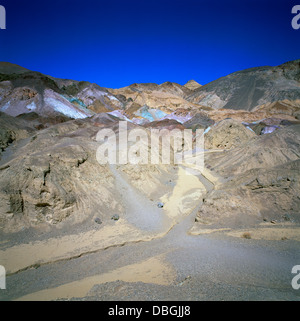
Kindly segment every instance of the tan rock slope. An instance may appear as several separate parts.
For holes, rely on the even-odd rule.
[[[195,227],[212,226],[236,228],[251,226],[265,222],[291,222],[299,224],[300,218],[299,180],[300,170],[300,124],[279,129],[270,134],[250,138],[248,141],[223,152],[207,154],[206,165],[219,180],[216,181],[215,188],[206,195],[197,215],[197,222]]]
[[[206,133],[205,138],[205,149],[227,149],[235,147],[245,143],[251,139],[251,138],[256,136],[254,132],[249,128],[248,128],[238,121],[230,119],[226,119],[221,121],[214,126]]]
[[[20,139],[13,145],[7,145],[11,142],[2,141],[4,145],[0,167],[0,228],[7,232],[14,232],[25,228],[43,226],[53,226],[66,221],[70,226],[89,219],[91,223],[96,216],[102,221],[109,220],[114,213],[122,213],[124,209],[118,200],[116,181],[109,165],[100,165],[95,157],[99,144],[96,140],[96,136],[101,127],[110,128],[117,128],[119,119],[105,114],[100,114],[89,119],[79,120],[74,120],[52,126],[30,134],[25,130],[23,136],[27,139]],[[168,171],[168,166],[145,166],[141,168],[138,164],[132,170],[132,165],[125,165],[122,170],[128,175],[132,185],[137,187],[149,196],[154,195],[156,190],[165,190],[160,178],[164,171]]]

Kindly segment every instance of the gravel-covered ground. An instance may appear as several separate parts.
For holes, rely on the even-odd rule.
[[[229,300],[300,300],[300,292],[292,288],[291,281],[294,276],[291,272],[293,266],[300,263],[300,255],[298,242],[290,240],[272,241],[265,241],[230,237],[221,232],[207,235],[190,236],[186,232],[188,227],[192,224],[193,218],[192,214],[176,226],[166,235],[162,238],[146,242],[133,243],[118,247],[114,247],[72,259],[39,266],[12,275],[7,277],[7,290],[1,292],[1,300],[13,300],[18,298],[39,300],[44,298],[41,293],[49,300],[75,300],[136,301]],[[148,271],[140,269],[140,262],[152,262],[150,258],[158,258],[159,265],[157,279],[154,272],[153,282],[143,282],[143,277],[139,273],[148,273],[154,266],[149,263]],[[62,296],[64,292],[60,290],[62,285],[69,285],[69,293],[67,297]],[[86,288],[84,295],[76,296],[80,291],[76,287]],[[37,293],[32,297],[23,297],[31,293]]]

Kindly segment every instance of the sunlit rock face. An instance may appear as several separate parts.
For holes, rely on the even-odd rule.
[[[0,111],[4,112],[12,116],[16,116],[27,113],[34,112],[41,116],[52,116],[63,115],[70,118],[79,119],[89,117],[98,112],[111,111],[122,108],[122,103],[104,88],[93,83],[59,79],[44,75],[38,72],[33,72],[19,66],[7,63],[0,63]]]

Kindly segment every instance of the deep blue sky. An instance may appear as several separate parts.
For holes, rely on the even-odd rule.
[[[204,84],[238,70],[265,65],[277,65],[293,59],[300,59],[300,30],[294,30],[291,26],[292,15],[291,10],[294,4],[300,4],[300,0],[238,0],[209,1],[203,0],[107,0],[51,0],[0,0],[0,4],[5,6],[7,13],[7,30],[0,30],[0,61],[8,61],[36,71],[57,77],[95,82],[104,87],[117,88],[137,82],[152,82],[159,83],[171,81],[183,84],[192,79]]]

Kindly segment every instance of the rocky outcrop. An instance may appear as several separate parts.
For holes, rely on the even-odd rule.
[[[196,114],[191,117],[192,118],[183,123],[185,127],[194,131],[199,128],[204,129],[208,128],[210,126],[214,125],[215,121],[210,118],[207,113],[203,112],[197,112]]]
[[[205,149],[228,149],[236,147],[246,143],[252,138],[256,136],[254,132],[245,126],[241,123],[235,120],[231,119],[225,119],[211,127],[209,131],[205,134],[204,138],[205,142]]]
[[[62,222],[71,216],[70,224],[80,222],[97,213],[101,216],[108,210],[107,205],[108,199],[112,207],[117,207],[113,194],[113,181],[111,175],[105,166],[99,165],[92,149],[90,139],[73,133],[81,127],[71,122],[60,124],[49,129],[42,130],[34,136],[15,154],[1,166],[0,186],[0,227],[7,232],[17,231],[24,228],[46,224],[54,225]]]
[[[288,161],[294,161],[300,158],[300,125],[296,125],[292,126],[287,126],[273,132],[274,133],[259,136],[255,136],[246,143],[231,150],[215,154],[208,154],[206,157],[206,163],[219,174],[224,177],[232,176],[244,173],[249,170],[256,168],[270,169],[275,166],[279,166],[283,165]]]
[[[216,184],[214,189],[206,195],[197,215],[197,224],[210,224],[229,227],[241,227],[265,221],[284,221],[289,220],[295,222],[300,222],[300,200],[298,191],[300,179],[300,125],[283,128],[271,134],[254,137],[245,145],[222,153],[207,155],[206,164],[212,172],[223,179]]]
[[[300,170],[300,162],[298,161],[288,162],[284,165],[279,166],[268,169],[254,169],[239,175],[220,185],[205,197],[196,219],[198,223],[218,225],[218,226],[235,228],[240,227],[245,227],[260,223],[264,221],[274,221],[281,222],[288,221],[300,223],[300,201],[298,192],[299,188]]]
[[[28,124],[28,123],[5,114],[5,113],[0,112],[0,160],[1,158],[1,153],[11,144],[16,141],[20,139],[23,139],[29,136],[35,131],[34,127],[30,124]]]
[[[57,124],[43,130],[27,132],[27,139],[20,139],[20,144],[11,149],[0,163],[0,229],[4,232],[15,232],[32,227],[72,226],[88,220],[92,222],[97,218],[104,224],[111,220],[112,212],[120,213],[124,210],[119,200],[118,190],[114,176],[109,165],[100,165],[97,160],[97,149],[100,145],[96,140],[97,133],[102,128],[111,128],[118,136],[119,119],[105,113],[86,119],[69,121]],[[161,171],[173,166],[145,165],[123,165],[122,170],[132,185],[147,195],[153,195],[164,188],[164,182],[160,181]],[[5,115],[6,118],[22,123],[22,120]],[[128,130],[136,128],[135,124],[128,124]]]

